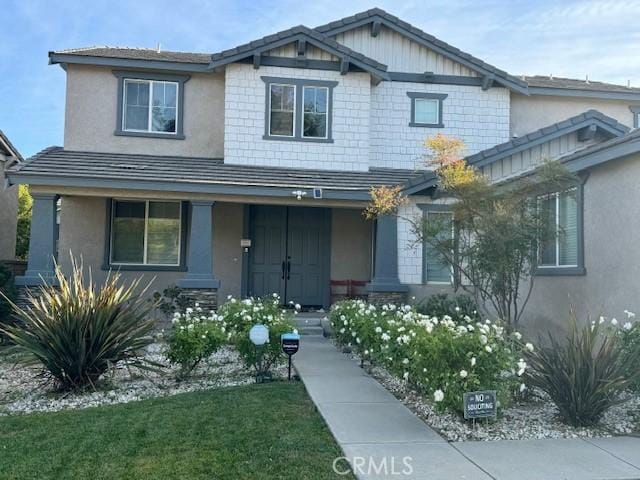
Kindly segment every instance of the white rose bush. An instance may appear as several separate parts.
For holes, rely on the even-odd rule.
[[[454,322],[447,314],[440,318],[418,313],[413,306],[375,305],[359,300],[346,300],[333,305],[330,316],[333,331],[339,344],[354,349],[363,359],[382,366],[395,376],[405,380],[414,388],[426,397],[432,399],[437,409],[463,413],[463,393],[478,390],[497,390],[501,408],[508,405],[514,396],[525,388],[522,378],[527,368],[524,352],[534,348],[531,344],[524,345],[520,340],[522,336],[516,332],[509,334],[502,325],[488,321],[479,321],[468,316],[461,322]]]
[[[293,331],[294,327],[291,313],[282,307],[280,297],[275,293],[270,296],[262,298],[249,298],[241,300],[229,296],[224,304],[219,309],[217,315],[225,331],[229,343],[236,348],[246,366],[257,370],[259,367],[258,362],[260,361],[265,372],[285,359],[281,347],[281,334]],[[259,358],[257,350],[249,338],[249,331],[255,324],[263,324],[269,328],[269,340]],[[294,309],[299,310],[299,304]]]

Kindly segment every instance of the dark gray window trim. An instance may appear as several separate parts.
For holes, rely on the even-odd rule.
[[[116,128],[114,134],[118,136],[126,136],[156,138],[179,140],[185,139],[184,132],[184,84],[190,79],[190,75],[179,75],[147,72],[118,70],[112,72],[118,79],[117,99],[116,122]],[[123,115],[123,105],[124,99],[123,92],[125,79],[142,80],[168,81],[178,83],[178,95],[177,128],[176,133],[134,132],[124,130],[122,125]]]
[[[333,89],[338,85],[338,81],[326,81],[294,78],[261,76],[261,78],[265,84],[265,131],[263,136],[263,140],[308,142],[315,143],[333,143],[332,132],[333,102]],[[269,110],[270,84],[281,84],[292,85],[296,86],[294,129],[294,136],[290,137],[278,136],[269,135],[269,122],[270,114]],[[327,131],[327,138],[318,138],[302,137],[303,107],[303,87],[323,87],[328,88]]]
[[[443,100],[447,98],[449,94],[443,94],[420,92],[407,92],[407,96],[411,99],[411,110],[409,126],[414,127],[442,128],[444,127],[443,120]],[[438,123],[432,124],[415,122],[415,99],[433,99],[438,100]]]
[[[181,201],[181,233],[180,264],[175,266],[130,265],[124,264],[111,264],[110,259],[111,232],[112,222],[112,210],[114,198],[106,198],[106,219],[104,243],[104,254],[102,270],[125,271],[150,271],[154,272],[169,271],[176,271],[183,272],[187,271],[186,263],[187,249],[187,234],[189,226],[189,202]],[[141,202],[148,199],[140,199]],[[157,200],[160,201],[168,201],[166,200]]]
[[[577,266],[563,267],[544,267],[538,266],[535,271],[536,276],[579,276],[587,274],[584,262],[584,184],[589,176],[583,176],[580,183],[575,186],[576,190],[577,214]],[[552,194],[557,192],[548,192]]]
[[[425,204],[417,204],[416,206],[422,211],[423,221],[427,219],[426,218],[428,212],[448,212],[452,213],[452,206],[447,204],[440,204],[429,203]],[[426,285],[426,284],[430,283],[427,278],[427,272],[426,274],[427,266],[427,244],[423,240],[422,245],[422,284]],[[445,282],[430,282],[436,284],[445,285]],[[453,280],[448,284],[453,285]],[[452,279],[454,278],[453,271],[452,273]]]
[[[633,115],[633,128],[640,128],[640,105],[634,105],[629,107],[629,108]]]

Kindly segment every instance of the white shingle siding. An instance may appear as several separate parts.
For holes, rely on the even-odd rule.
[[[410,202],[400,207],[398,211],[398,271],[400,282],[404,284],[421,284],[423,278],[422,271],[423,267],[422,250],[422,245],[416,242],[416,238],[413,232],[413,226],[411,222],[420,222],[422,217],[422,210],[415,205],[418,203],[429,203],[432,199],[421,197],[411,197]]]
[[[510,97],[509,90],[502,88],[494,88],[484,91],[479,87],[401,82],[381,82],[378,86],[372,88],[371,107],[371,165],[379,167],[400,168],[423,168],[425,150],[424,141],[427,137],[440,133],[462,139],[466,145],[466,153],[471,154],[509,140],[509,119]],[[443,102],[443,128],[410,127],[411,115],[411,99],[407,96],[407,92],[443,93],[449,95]]]
[[[225,96],[225,163],[235,164],[317,169],[364,171],[369,169],[369,133],[371,89],[369,75],[365,73],[353,73],[342,75],[335,71],[270,67],[264,66],[254,70],[252,65],[233,64],[226,67]],[[323,143],[264,140],[265,126],[265,85],[260,76],[304,78],[339,82],[333,92],[333,143]]]

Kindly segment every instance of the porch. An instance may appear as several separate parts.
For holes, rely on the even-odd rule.
[[[278,200],[253,197],[229,199],[203,195],[180,196],[156,192],[111,191],[91,194],[77,189],[60,188],[53,194],[50,188],[32,187],[34,200],[30,251],[27,272],[16,280],[21,286],[33,286],[53,277],[53,257],[66,272],[70,270],[71,255],[83,261],[85,267],[90,267],[95,280],[101,282],[110,270],[119,270],[126,281],[143,276],[143,284],[153,281],[150,291],[161,291],[168,286],[177,285],[185,296],[207,308],[214,309],[230,295],[236,297],[261,296],[278,293],[284,304],[292,303],[311,308],[329,308],[332,296],[331,283],[363,282],[370,299],[391,300],[401,297],[407,288],[398,281],[396,218],[390,217],[374,222],[366,220],[361,213],[365,202],[307,199]]]

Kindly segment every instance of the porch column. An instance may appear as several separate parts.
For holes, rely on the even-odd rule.
[[[372,280],[367,287],[370,301],[379,303],[394,302],[394,303],[403,301],[405,294],[408,290],[407,286],[400,283],[398,273],[398,252],[397,229],[397,217],[393,215],[384,215],[377,218],[374,273]]]
[[[178,281],[178,286],[183,289],[182,295],[188,298],[194,303],[198,302],[204,310],[213,310],[217,308],[217,291],[221,282],[215,278],[213,263],[213,239],[212,208],[215,202],[209,201],[191,201],[191,219],[188,239],[187,272],[184,278]]]
[[[32,195],[33,200],[28,259],[27,269],[24,276],[18,276],[15,280],[16,285],[23,286],[35,286],[42,285],[44,279],[50,284],[55,283],[54,264],[56,241],[55,235],[56,227],[56,210],[57,196],[53,194],[36,193]]]

